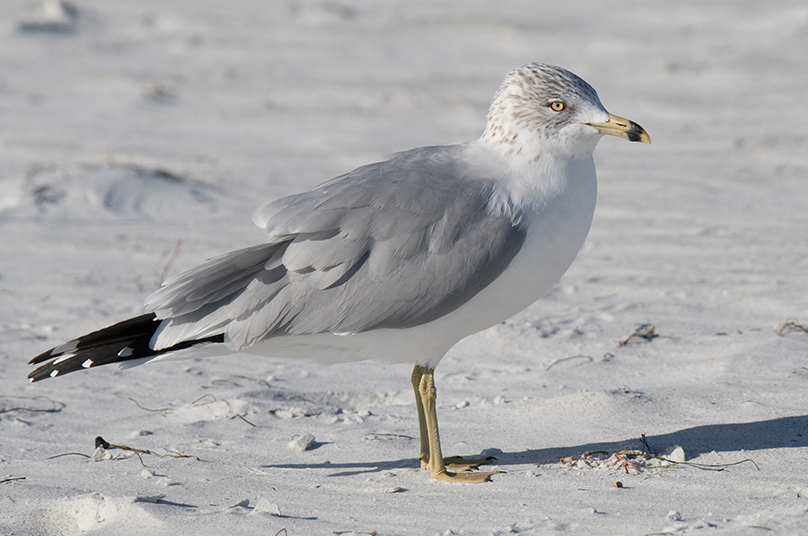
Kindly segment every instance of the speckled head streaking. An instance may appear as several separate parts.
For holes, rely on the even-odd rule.
[[[606,123],[611,119],[593,88],[578,76],[562,68],[542,63],[530,63],[511,71],[495,95],[487,116],[487,124],[482,139],[509,157],[520,156],[531,161],[550,151],[554,156],[585,157],[591,153],[602,131],[593,127],[592,123]]]

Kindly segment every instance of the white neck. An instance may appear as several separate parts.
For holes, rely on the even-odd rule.
[[[595,180],[595,168],[591,150],[587,155],[577,158],[559,156],[552,150],[545,152],[533,151],[531,155],[525,150],[515,153],[511,152],[511,148],[484,136],[471,144],[470,150],[492,153],[496,156],[501,170],[496,174],[497,186],[492,201],[495,208],[514,217],[520,211],[536,212],[541,211],[549,201],[575,185],[570,183],[583,179]]]

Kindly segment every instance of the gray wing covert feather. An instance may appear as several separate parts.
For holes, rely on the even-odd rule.
[[[268,243],[217,257],[191,271],[173,278],[147,300],[147,306],[168,320],[160,346],[175,342],[171,331],[184,338],[196,327],[207,336],[217,329],[233,349],[245,348],[272,336],[326,333],[351,333],[383,328],[406,328],[430,322],[460,307],[499,276],[520,249],[526,233],[506,216],[494,213],[489,208],[492,182],[465,177],[450,158],[434,159],[427,148],[400,154],[388,161],[363,167],[335,179],[310,192],[285,198],[260,209],[255,218],[263,224],[270,235]]]

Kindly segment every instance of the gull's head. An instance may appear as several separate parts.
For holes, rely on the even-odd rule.
[[[602,104],[595,90],[581,78],[563,68],[541,63],[530,63],[510,72],[494,97],[487,118],[487,124],[482,139],[506,156],[533,161],[545,155],[561,158],[589,158],[602,135],[612,135],[631,141],[650,143],[650,139],[642,127],[633,122],[608,113]]]

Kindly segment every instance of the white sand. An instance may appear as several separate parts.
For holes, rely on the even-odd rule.
[[[3,0],[0,20],[0,534],[808,534],[808,332],[778,330],[787,321],[808,326],[808,7],[804,2],[77,2],[78,17],[42,27],[37,0]],[[240,356],[118,370],[115,366],[29,385],[27,359],[51,346],[139,312],[143,298],[168,274],[264,238],[248,216],[264,202],[415,145],[446,144],[476,138],[487,106],[507,70],[529,61],[544,61],[568,67],[593,85],[610,111],[641,123],[653,138],[651,147],[604,139],[597,152],[601,196],[590,238],[570,271],[548,296],[518,317],[458,344],[437,368],[439,415],[447,454],[494,453],[502,473],[483,486],[430,480],[417,468],[417,420],[406,368],[363,363],[339,367]],[[625,471],[604,461],[560,463],[561,457],[641,447],[640,434],[659,455],[679,446],[695,464],[739,463],[719,473],[685,465]],[[618,344],[642,324],[653,324],[661,337]],[[94,437],[145,451],[141,458],[121,449],[94,452]]]

